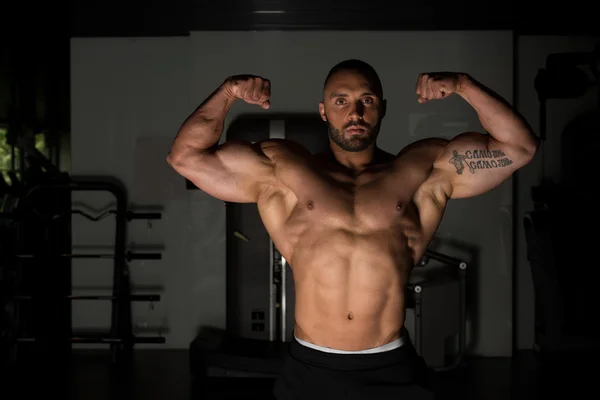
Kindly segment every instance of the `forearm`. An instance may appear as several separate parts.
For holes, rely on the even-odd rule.
[[[521,116],[501,97],[472,78],[467,75],[461,75],[456,93],[459,95],[474,108],[484,129],[498,142],[520,148],[532,154],[536,152],[538,144],[538,139],[532,131],[525,119]]]
[[[214,91],[184,122],[178,131],[168,157],[174,157],[186,154],[187,152],[192,151],[197,153],[211,149],[218,143],[223,131],[225,118],[235,100],[227,91],[224,83]]]

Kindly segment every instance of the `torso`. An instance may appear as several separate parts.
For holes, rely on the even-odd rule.
[[[258,202],[258,208],[266,228],[275,245],[292,269],[295,285],[295,336],[317,345],[344,350],[357,350],[380,346],[399,337],[405,316],[405,290],[409,275],[415,263],[420,260],[442,217],[445,203],[435,192],[437,185],[432,167],[435,151],[409,151],[398,157],[379,151],[372,165],[356,176],[326,157],[314,156],[276,142],[263,145],[263,151],[275,164],[277,183],[262,192]]]

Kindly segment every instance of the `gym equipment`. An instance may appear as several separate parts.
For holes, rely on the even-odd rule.
[[[161,253],[135,253],[127,250],[126,226],[129,221],[140,219],[161,219],[161,213],[137,213],[127,210],[128,201],[124,188],[111,178],[86,180],[70,177],[38,184],[23,189],[18,209],[2,214],[24,233],[33,232],[37,233],[36,237],[23,238],[18,246],[2,247],[0,258],[4,271],[12,271],[16,278],[10,295],[3,299],[3,310],[10,301],[11,315],[8,329],[4,329],[2,337],[4,344],[10,343],[10,363],[18,361],[20,353],[29,353],[30,349],[22,347],[33,343],[36,352],[52,353],[64,358],[73,343],[109,343],[114,364],[124,361],[131,355],[135,343],[165,343],[165,337],[137,337],[132,333],[131,310],[131,301],[141,301],[156,302],[161,300],[159,295],[132,295],[130,291],[129,270],[127,263],[133,260],[161,260]],[[92,221],[98,221],[110,215],[115,215],[115,246],[112,254],[74,254],[70,252],[70,240],[64,245],[57,246],[43,241],[54,238],[51,232],[59,225],[70,230],[71,215],[81,215]],[[67,283],[57,284],[56,277],[70,271],[70,260],[76,258],[97,258],[113,260],[113,281],[112,294],[106,296],[84,295],[71,295],[70,278]],[[107,332],[72,332],[70,317],[70,300],[97,300],[112,301],[111,329]],[[117,199],[117,208],[94,218],[79,210],[68,209],[72,191],[107,191]],[[60,208],[48,209],[47,201],[51,194],[59,194],[66,200]],[[63,321],[62,325],[56,324],[59,319]]]
[[[420,276],[414,273],[408,287],[412,294],[407,297],[407,314],[405,320],[405,326],[410,333],[412,341],[418,354],[423,357],[428,366],[432,369],[439,372],[454,369],[460,365],[466,353],[466,277],[467,263],[462,260],[428,249],[418,266],[422,268],[427,266],[431,259],[445,264],[443,272],[430,277],[426,275]],[[456,345],[454,350],[448,343],[451,339],[455,339]],[[452,361],[448,362],[449,357]]]
[[[527,245],[527,256],[533,280],[535,317],[534,332],[534,352],[542,362],[573,356],[589,357],[593,353],[600,354],[600,331],[596,326],[593,316],[600,305],[596,295],[596,284],[600,278],[600,273],[593,259],[579,264],[576,273],[572,268],[574,250],[597,247],[598,236],[585,234],[591,226],[597,226],[600,222],[600,213],[593,207],[582,208],[582,204],[595,204],[596,198],[589,185],[597,180],[595,173],[595,162],[600,151],[600,109],[596,107],[584,112],[567,124],[562,133],[561,142],[561,176],[558,183],[546,178],[543,171],[540,184],[532,189],[533,210],[526,213],[523,221]],[[600,106],[600,44],[590,52],[548,54],[545,69],[540,69],[535,81],[540,103],[540,137],[545,140],[546,120],[545,104],[548,99],[569,99],[581,96],[595,85],[598,91],[598,102]],[[595,80],[590,79],[579,67],[588,66]],[[576,214],[579,209],[583,214]]]
[[[58,214],[50,216],[46,216],[38,214],[39,217],[46,220],[55,220],[61,218],[63,218],[68,215],[80,215],[94,222],[96,222],[104,219],[110,215],[116,215],[118,210],[110,210],[103,213],[95,217],[81,210],[70,210],[67,212],[62,214]],[[161,213],[138,213],[127,211],[126,216],[127,221],[129,222],[135,219],[145,219],[149,220],[154,219],[161,219]]]
[[[190,345],[190,367],[194,377],[262,377],[271,378],[278,375],[286,349],[293,336],[295,299],[292,271],[273,243],[262,223],[255,204],[226,203],[226,257],[227,261],[226,290],[226,327],[224,331],[204,329]],[[466,315],[465,310],[465,286],[466,262],[429,250],[419,266],[425,267],[430,260],[436,260],[448,266],[445,278],[423,280],[409,285],[407,304],[414,312],[410,323],[415,332],[410,335],[418,350],[430,365],[441,370],[455,368],[461,361],[465,352]],[[326,127],[318,116],[299,117],[275,116],[272,120],[264,118],[243,117],[233,122],[227,133],[228,138],[248,140],[253,142],[270,138],[288,138],[304,145],[313,155],[328,148],[328,138]],[[447,353],[444,345],[450,337],[455,337],[458,343],[454,360],[446,366]]]

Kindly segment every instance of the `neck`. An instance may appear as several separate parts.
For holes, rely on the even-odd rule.
[[[333,158],[340,164],[357,174],[363,171],[366,167],[372,163],[375,157],[376,148],[375,144],[373,144],[363,151],[357,152],[350,152],[342,149],[334,143],[330,142],[330,148]]]

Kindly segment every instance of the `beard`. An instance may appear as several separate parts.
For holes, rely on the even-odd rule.
[[[342,149],[349,152],[359,152],[367,149],[373,144],[378,134],[380,127],[380,122],[373,126],[371,126],[363,122],[351,122],[347,124],[341,129],[337,129],[327,120],[328,131],[329,137],[333,143],[334,143]],[[346,136],[344,133],[345,130],[352,127],[355,127],[364,129],[364,133]]]

